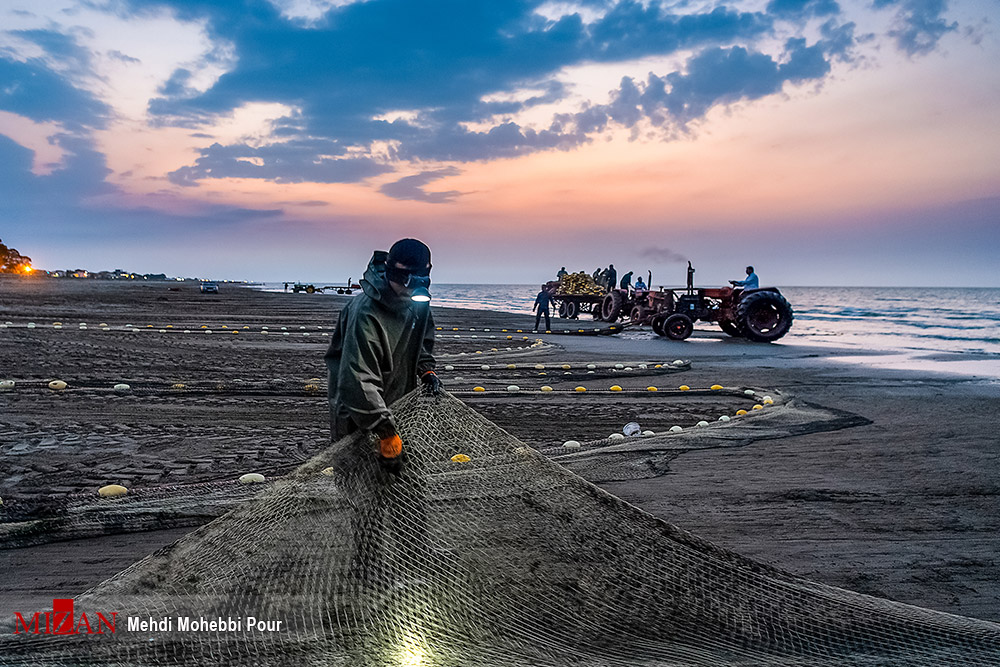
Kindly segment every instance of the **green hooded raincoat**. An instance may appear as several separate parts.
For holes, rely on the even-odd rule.
[[[420,375],[435,368],[433,352],[435,338],[433,321],[428,303],[420,303],[395,295],[385,275],[386,252],[376,250],[361,282],[363,293],[354,297],[342,310],[325,359],[329,374],[328,394],[333,438],[337,439],[357,430],[373,430],[384,427],[385,420],[392,424],[389,405],[416,387]]]

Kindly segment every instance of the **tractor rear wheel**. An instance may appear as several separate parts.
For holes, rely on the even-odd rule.
[[[565,317],[569,319],[576,319],[579,314],[579,304],[574,301],[565,301],[565,307],[566,313]]]
[[[305,290],[308,294],[312,294],[316,292],[316,288],[312,285],[308,285]]]
[[[779,293],[770,291],[752,292],[741,300],[737,307],[737,321],[741,332],[747,339],[757,342],[772,342],[784,336],[790,328],[793,320],[793,312],[789,303]]]
[[[640,306],[634,306],[631,311],[630,316],[630,323],[633,325],[638,325],[642,324],[645,319],[648,311]]]
[[[601,311],[603,320],[609,322],[613,322],[617,321],[621,314],[623,305],[623,298],[620,292],[616,291],[612,291],[606,295],[602,304]]]
[[[732,337],[742,337],[743,335],[739,327],[736,323],[728,321],[720,321],[719,324],[721,329],[727,334]]]
[[[683,314],[673,314],[667,318],[664,324],[664,330],[667,336],[674,340],[684,340],[690,336],[693,330],[693,322],[689,317]]]

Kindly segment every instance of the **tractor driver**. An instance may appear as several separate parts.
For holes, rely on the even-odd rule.
[[[744,280],[730,280],[729,282],[735,287],[744,287],[746,290],[759,289],[759,281],[758,277],[754,271],[754,266],[747,266],[746,269],[747,278]]]
[[[389,405],[415,388],[419,380],[431,394],[440,392],[440,382],[434,371],[434,326],[429,307],[431,258],[429,247],[415,239],[404,239],[394,243],[389,252],[375,251],[361,282],[362,293],[352,298],[342,310],[325,359],[329,373],[328,395],[330,408],[332,438],[336,440],[359,430],[375,433],[379,440],[377,459],[384,470],[399,476],[405,460],[402,440],[397,433]]]

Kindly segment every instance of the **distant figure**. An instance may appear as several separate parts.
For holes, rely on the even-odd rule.
[[[632,276],[634,272],[630,271],[623,275],[619,285],[620,289],[625,289],[627,290],[632,288]]]
[[[646,291],[648,288],[640,276],[635,283],[634,288],[636,292],[642,291]]]
[[[594,281],[594,282],[600,285],[600,279],[602,271],[600,267],[599,267],[593,272],[592,277]]]
[[[564,265],[557,273],[557,279],[561,280],[563,276],[567,275],[567,271]]]
[[[744,280],[730,280],[729,282],[735,287],[743,287],[747,290],[755,289],[759,289],[759,281],[758,277],[754,271],[754,266],[747,266],[746,269],[747,278]]]
[[[608,269],[602,269],[597,279],[598,285],[606,291],[608,291]]]
[[[541,317],[544,314],[546,324],[545,331],[551,330],[550,315],[550,306],[552,297],[551,293],[547,290],[545,285],[541,285],[542,288],[536,297],[533,307],[533,312],[536,312],[536,317],[534,329],[537,333]]]
[[[284,292],[287,292],[288,290],[289,283],[285,282],[284,285]]]
[[[693,294],[694,286],[694,278],[695,270],[692,265],[689,259],[687,270],[687,290],[689,294]]]
[[[607,281],[605,287],[606,291],[611,291],[617,283],[617,272],[613,264],[610,264],[607,270]]]

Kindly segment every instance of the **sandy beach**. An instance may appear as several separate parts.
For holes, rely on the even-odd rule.
[[[839,416],[810,431],[728,447],[697,448],[675,454],[656,476],[595,483],[629,503],[730,550],[819,582],[951,613],[1000,622],[1000,483],[997,474],[997,436],[1000,384],[980,378],[834,362],[835,351],[796,344],[795,330],[778,344],[758,345],[704,330],[683,343],[631,335],[530,335],[531,318],[505,313],[435,308],[442,382],[476,410],[531,446],[558,457],[562,441],[602,439],[631,420],[654,432],[716,419],[739,408],[733,395],[703,391],[714,385],[749,387],[836,411]],[[185,489],[254,472],[280,477],[329,444],[323,357],[339,309],[349,296],[269,293],[225,284],[219,294],[200,294],[197,283],[125,284],[93,281],[4,279],[0,289],[0,333],[0,380],[15,380],[15,388],[0,393],[0,529],[58,516],[75,503],[93,502],[98,486],[115,482],[133,489]],[[77,595],[214,516],[194,512],[174,524],[113,527],[97,534],[17,546],[17,540],[0,541],[0,616],[50,605],[51,598]],[[585,385],[590,392],[526,393],[545,384],[561,390]],[[552,321],[560,329],[594,329],[590,321]],[[685,383],[691,394],[645,391],[648,386],[674,390]],[[46,387],[57,378],[68,384],[61,392]],[[674,360],[691,361],[680,370],[668,368]],[[606,392],[612,384],[638,392]],[[513,383],[526,392],[507,393]]]

